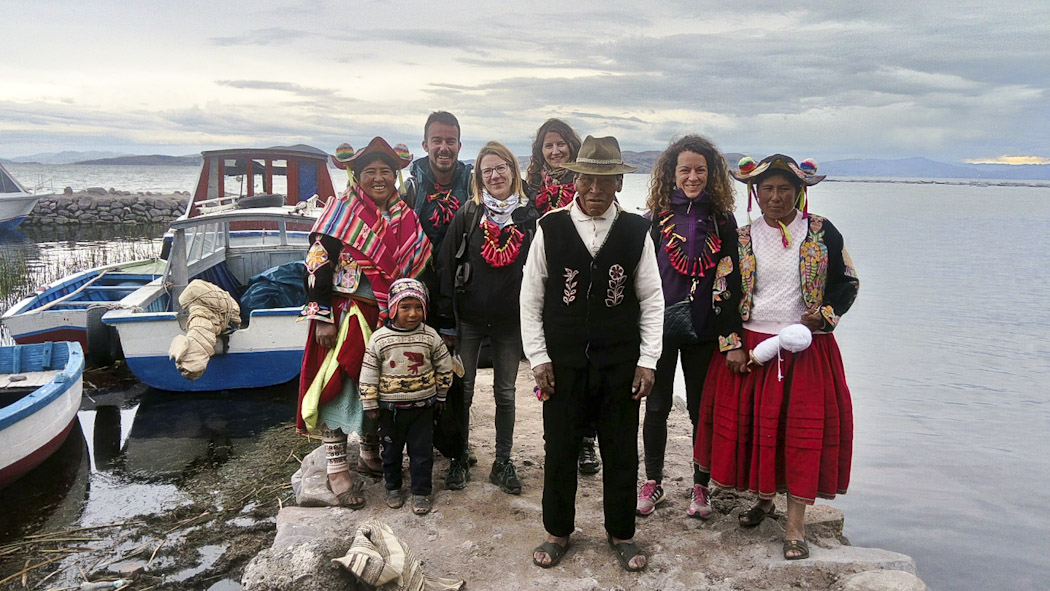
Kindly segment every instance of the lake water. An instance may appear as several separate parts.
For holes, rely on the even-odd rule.
[[[1043,588],[1050,577],[1050,562],[1044,557],[1050,517],[1043,504],[1050,485],[1050,399],[1045,384],[1050,383],[1050,312],[1043,300],[1050,277],[1044,253],[1050,250],[1050,186],[1016,187],[927,184],[826,182],[811,190],[811,210],[831,219],[842,232],[861,279],[860,297],[836,331],[854,398],[856,428],[851,492],[832,503],[846,512],[846,534],[855,545],[880,547],[914,556],[920,575],[935,589]],[[121,190],[164,192],[192,189],[198,170],[193,167],[101,167],[22,165],[7,166],[27,186],[52,177],[56,188],[114,187]],[[29,259],[66,256],[62,248],[84,249],[84,245],[40,238],[18,242]],[[632,209],[643,205],[647,176],[628,174],[620,202]],[[738,221],[746,224],[745,205],[738,194]],[[334,170],[336,187],[344,185],[345,173]],[[10,242],[0,255],[10,257]]]

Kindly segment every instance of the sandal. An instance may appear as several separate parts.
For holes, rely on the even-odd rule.
[[[412,495],[413,513],[416,515],[427,515],[431,510],[431,500],[429,496],[425,495]]]
[[[758,526],[765,518],[777,519],[776,506],[771,506],[768,512],[764,510],[757,504],[739,516],[739,525],[743,528],[752,528]]]
[[[637,572],[645,569],[648,563],[648,556],[641,551],[635,543],[631,542],[614,542],[610,534],[608,541],[615,551],[618,560],[622,568],[629,572]],[[631,566],[630,561],[637,556],[642,556],[646,558],[646,562],[638,567]]]
[[[786,560],[797,560],[809,558],[810,554],[807,543],[803,540],[783,540],[783,555]],[[798,552],[798,555],[789,555],[789,552]]]
[[[536,548],[534,550],[533,560],[534,564],[542,568],[550,568],[558,564],[569,548],[571,544],[567,541],[563,546],[554,542],[546,541]],[[546,565],[536,559],[535,553],[546,553],[550,558],[550,562]]]
[[[373,461],[359,457],[356,467],[356,470],[361,473],[371,476],[383,476],[383,471],[381,461],[377,459]]]
[[[360,509],[364,507],[367,502],[361,493],[363,489],[363,482],[359,480],[353,482],[350,489],[336,495],[338,501],[340,506],[352,509]]]
[[[386,503],[388,507],[394,509],[401,508],[404,503],[401,493],[401,489],[395,489],[386,491]]]

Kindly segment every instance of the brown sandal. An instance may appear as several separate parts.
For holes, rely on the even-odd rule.
[[[810,554],[807,543],[803,540],[784,540],[782,548],[784,558],[787,560],[797,560],[809,558]],[[799,554],[789,556],[788,552],[799,552]]]
[[[362,494],[363,486],[363,482],[359,480],[352,481],[350,489],[336,495],[337,500],[339,504],[338,506],[345,507],[356,510],[365,507],[366,501]],[[329,490],[331,490],[330,483]]]
[[[762,509],[757,504],[739,516],[739,525],[743,528],[752,528],[758,526],[765,518],[777,519],[776,506],[771,506],[768,511]]]

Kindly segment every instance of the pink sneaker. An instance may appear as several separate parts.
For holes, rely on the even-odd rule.
[[[651,514],[654,510],[656,505],[665,500],[665,495],[662,486],[653,480],[648,480],[643,484],[637,500],[636,511],[638,515],[645,516]]]
[[[687,511],[688,516],[706,520],[711,517],[713,510],[710,503],[710,496],[708,487],[697,484],[693,486],[692,500]]]

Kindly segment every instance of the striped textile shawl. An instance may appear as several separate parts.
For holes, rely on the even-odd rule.
[[[388,316],[387,304],[390,284],[396,279],[404,277],[415,278],[419,276],[432,257],[432,245],[423,232],[415,213],[395,194],[389,205],[390,221],[386,220],[378,208],[358,185],[354,185],[336,198],[329,201],[312,230],[339,239],[343,244],[343,251],[349,253],[369,279],[383,318]]]

